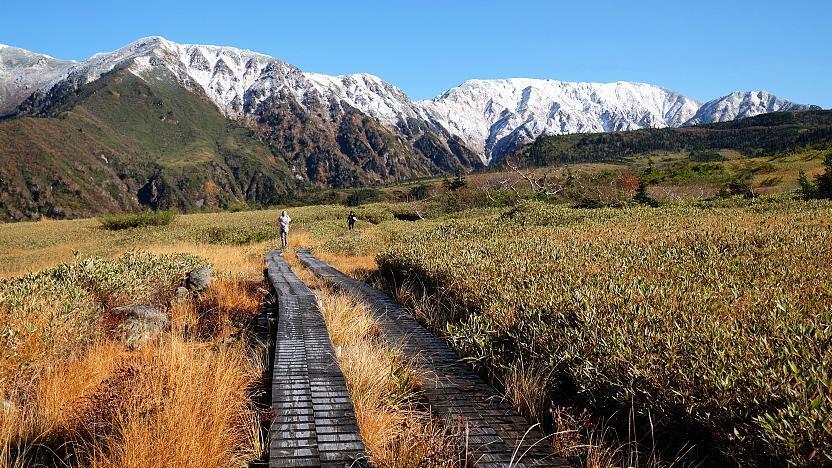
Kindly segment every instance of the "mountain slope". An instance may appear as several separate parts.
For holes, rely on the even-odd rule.
[[[674,92],[649,84],[624,82],[608,83],[574,83],[549,80],[525,79],[470,80],[432,100],[418,102],[430,118],[453,135],[458,135],[489,162],[496,160],[543,135],[554,135],[578,133],[594,133],[653,128],[677,127],[745,118],[766,112],[820,109],[816,106],[799,105],[764,92],[735,93],[704,104]]]
[[[54,217],[78,216],[116,210],[174,206],[184,210],[227,205],[239,200],[264,205],[292,199],[308,187],[345,187],[480,169],[544,135],[674,127],[739,118],[776,110],[809,108],[763,93],[737,93],[701,105],[698,101],[653,85],[623,82],[603,84],[524,79],[468,81],[430,101],[412,102],[403,91],[371,74],[332,76],[304,72],[287,63],[260,53],[228,47],[179,44],[157,37],[147,37],[113,52],[98,54],[82,62],[68,62],[6,46],[0,46],[0,118],[0,219],[33,219],[45,214]]]
[[[272,154],[254,132],[224,118],[208,100],[183,89],[172,75],[160,72],[150,80],[144,80],[125,70],[115,70],[96,81],[80,87],[72,106],[48,117],[22,117],[0,121],[0,218],[17,220],[38,218],[42,215],[58,218],[83,216],[145,207],[162,208],[174,206],[182,210],[222,206],[241,201],[265,204],[283,203],[290,200],[298,186],[286,162]]]
[[[439,171],[444,163],[458,170],[467,170],[495,160],[542,135],[619,131],[643,128],[662,128],[732,120],[774,111],[811,109],[816,107],[796,104],[764,92],[735,93],[704,104],[669,90],[643,83],[574,83],[536,79],[471,80],[451,89],[432,100],[413,102],[401,90],[373,75],[364,74],[333,76],[303,72],[287,63],[259,53],[228,47],[179,44],[157,37],[147,37],[114,52],[98,54],[81,63],[62,62],[16,49],[15,55],[30,54],[30,58],[4,61],[24,64],[44,60],[50,72],[33,77],[20,65],[15,73],[12,67],[6,65],[6,79],[0,78],[0,85],[10,89],[9,76],[16,76],[15,92],[0,96],[0,110],[14,108],[22,102],[22,90],[41,90],[34,102],[24,102],[17,113],[37,113],[38,101],[61,101],[67,93],[114,69],[125,67],[140,76],[147,71],[160,66],[168,69],[184,87],[209,98],[226,117],[256,126],[269,111],[265,107],[296,106],[296,110],[321,117],[323,125],[336,128],[343,124],[343,117],[355,110],[373,119],[385,132],[402,141],[402,148],[418,159],[412,166],[429,171]],[[368,180],[381,180],[397,170],[391,167],[386,171],[376,171]],[[376,159],[385,160],[384,156],[373,149]],[[340,154],[348,159],[356,159],[351,154]],[[432,161],[438,157],[442,164]]]
[[[65,77],[35,93],[18,106],[17,115],[51,116],[70,107],[77,97],[79,88],[96,81],[103,74],[122,69],[148,81],[161,71],[172,75],[182,87],[210,99],[223,115],[259,131],[276,150],[291,160],[299,177],[319,183],[340,186],[437,174],[443,171],[464,171],[483,166],[478,156],[460,144],[442,129],[419,119],[414,106],[401,91],[377,78],[364,75],[331,79],[326,83],[320,75],[307,75],[289,64],[258,53],[227,47],[176,44],[159,37],[150,37],[138,41],[114,52],[95,56],[70,68]],[[383,114],[393,108],[397,109],[395,116]],[[356,109],[363,115],[355,117]]]

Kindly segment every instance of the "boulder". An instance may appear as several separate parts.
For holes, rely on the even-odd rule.
[[[124,343],[127,348],[132,350],[140,348],[147,342],[157,338],[161,333],[170,328],[170,321],[166,314],[159,309],[155,307],[147,305],[133,305],[113,309],[112,313],[124,316],[121,326],[123,339]]]
[[[201,291],[208,287],[212,280],[211,271],[209,267],[202,267],[188,273],[186,283],[189,289],[196,291]]]

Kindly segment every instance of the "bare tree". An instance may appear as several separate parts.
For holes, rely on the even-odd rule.
[[[549,174],[544,174],[542,178],[536,179],[530,175],[522,171],[516,166],[508,162],[505,164],[528,183],[532,191],[547,196],[554,196],[560,193],[566,188],[566,184],[561,181],[557,181],[551,182],[547,180]]]

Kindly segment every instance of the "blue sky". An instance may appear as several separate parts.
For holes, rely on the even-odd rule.
[[[695,2],[657,1],[429,1],[232,1],[44,1],[0,0],[3,17],[0,42],[67,59],[82,59],[96,52],[113,50],[143,36],[160,35],[178,42],[229,45],[260,51],[287,61],[305,70],[333,74],[364,72],[375,74],[405,90],[412,98],[429,98],[469,78],[537,77],[573,81],[640,81],[653,83],[705,101],[737,90],[763,89],[796,101],[832,108],[832,2],[827,0],[800,1],[703,0]]]

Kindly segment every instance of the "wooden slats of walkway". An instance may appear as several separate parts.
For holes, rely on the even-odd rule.
[[[278,301],[278,313],[274,366],[272,377],[272,406],[276,416],[271,431],[269,467],[338,467],[366,465],[365,448],[356,423],[353,406],[314,293],[297,278],[277,251],[270,251],[266,258],[267,275],[275,290]]]

